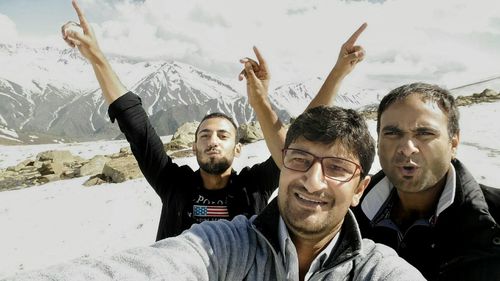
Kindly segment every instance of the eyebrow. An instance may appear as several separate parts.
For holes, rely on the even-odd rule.
[[[409,130],[412,132],[427,132],[425,131],[439,132],[439,130],[438,129],[428,125],[423,125],[425,126],[420,126],[416,128]],[[405,131],[401,129],[398,126],[394,125],[387,125],[381,129],[382,132],[386,131],[399,132],[397,133]]]
[[[203,133],[209,133],[213,132],[213,130],[207,129],[202,129],[204,130],[200,130],[198,133],[198,135],[202,134]],[[218,130],[215,132],[219,133],[226,133],[230,134],[232,133],[228,131],[223,129]]]
[[[395,125],[386,125],[388,126],[384,126],[381,130],[382,131],[389,131],[402,132],[404,131],[397,126]]]

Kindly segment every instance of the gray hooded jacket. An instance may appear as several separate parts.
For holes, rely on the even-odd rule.
[[[288,280],[278,240],[278,229],[279,213],[276,199],[264,209],[263,213],[250,219],[241,215],[234,218],[231,222],[223,220],[195,225],[179,236],[162,240],[149,247],[142,247],[129,250],[107,257],[92,259],[77,259],[67,263],[51,267],[44,270],[25,273],[5,279],[18,281],[25,280],[195,280]],[[362,238],[353,215],[350,211],[345,218],[338,241],[328,258],[312,276],[309,280],[371,280],[398,281],[425,280],[417,270],[402,259],[390,248]]]

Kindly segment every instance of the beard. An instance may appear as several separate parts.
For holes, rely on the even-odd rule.
[[[230,162],[225,158],[217,161],[209,161],[201,163],[199,163],[200,168],[206,172],[213,175],[219,175],[226,171],[230,166]]]
[[[201,169],[209,174],[215,175],[219,175],[226,171],[231,165],[232,164],[227,158],[215,159],[210,159],[204,162],[202,162],[201,157],[201,155],[197,155],[198,165],[199,163],[200,169]]]

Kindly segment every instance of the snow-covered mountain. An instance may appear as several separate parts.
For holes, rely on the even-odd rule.
[[[87,141],[101,139],[113,139],[121,135],[117,125],[110,123],[107,114],[107,107],[90,65],[75,49],[59,49],[52,47],[36,48],[21,44],[13,45],[0,44],[0,125],[0,144],[25,143],[43,143],[57,141]],[[154,126],[160,135],[172,134],[182,123],[199,120],[209,112],[223,112],[231,116],[240,124],[246,123],[256,118],[247,101],[246,94],[238,91],[228,82],[208,72],[184,63],[173,61],[139,61],[131,58],[108,55],[108,59],[126,87],[140,96]],[[318,90],[323,82],[323,78],[315,78],[293,83],[282,85],[271,91],[270,98],[280,118],[285,122],[301,113]],[[343,86],[335,104],[340,106],[357,109],[376,106],[382,97],[387,93],[387,89],[367,89]],[[471,91],[470,86],[454,92]],[[479,87],[487,87],[486,83],[481,83]],[[499,83],[499,79],[487,83]]]
[[[109,122],[106,105],[90,66],[75,49],[59,49],[51,47],[36,48],[21,44],[13,45],[0,44],[0,92],[0,143],[35,143],[39,142],[105,139],[111,139],[120,135],[117,125]],[[133,59],[108,55],[110,62],[125,86],[133,91],[141,97],[145,108],[159,134],[172,134],[178,126],[186,122],[199,120],[207,113],[217,111],[233,116],[238,124],[246,123],[256,118],[247,102],[246,93],[238,92],[231,84],[212,74],[183,63],[171,61],[138,61]],[[305,82],[280,86],[271,95],[271,99],[280,117],[286,121],[292,116],[300,114],[322,83],[321,78]],[[342,96],[346,103],[357,104],[356,97]]]

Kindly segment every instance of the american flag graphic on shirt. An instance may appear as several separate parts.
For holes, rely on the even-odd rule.
[[[193,209],[194,217],[203,217],[207,218],[210,217],[225,218],[229,217],[227,206],[215,206],[197,205],[193,205]]]

